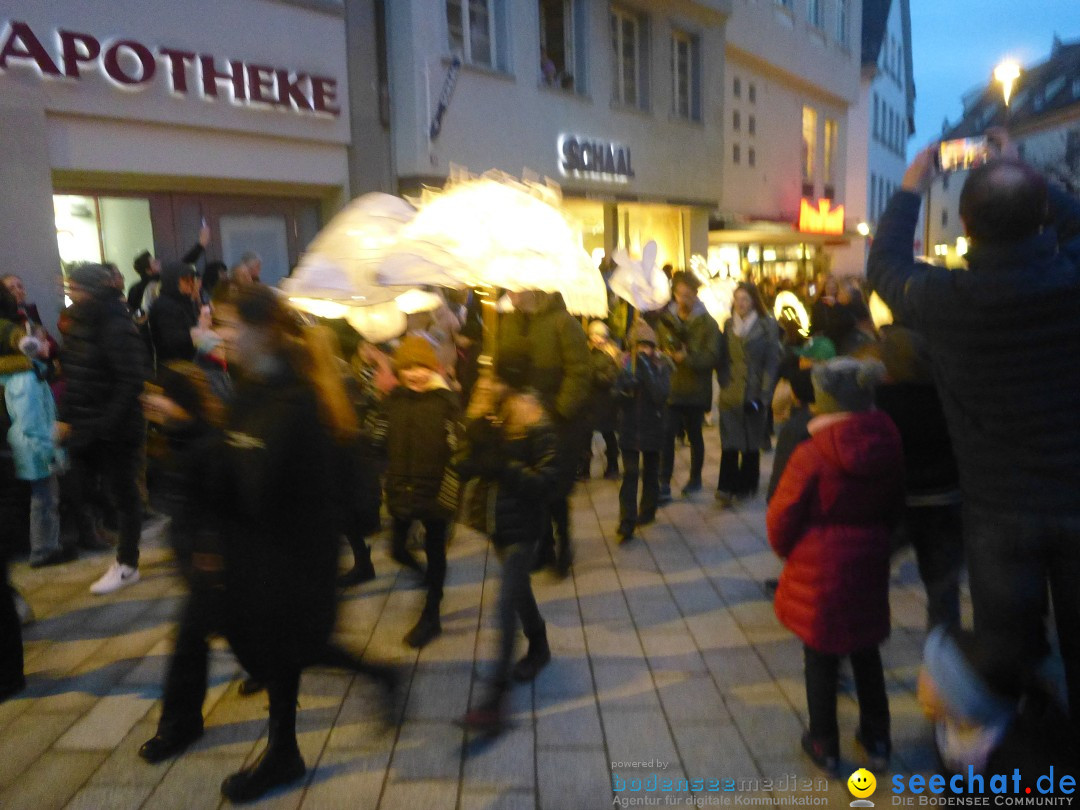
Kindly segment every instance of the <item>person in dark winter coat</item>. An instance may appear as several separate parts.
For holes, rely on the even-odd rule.
[[[406,643],[412,648],[421,648],[442,633],[439,614],[446,574],[446,546],[449,523],[456,504],[441,498],[450,480],[449,468],[456,445],[460,419],[459,399],[438,371],[441,364],[431,343],[422,336],[408,336],[403,340],[394,357],[401,384],[390,393],[380,413],[386,421],[385,445],[388,464],[385,476],[387,507],[393,519],[391,556],[404,566],[420,572],[421,566],[407,548],[408,531],[415,520],[424,525],[427,562],[425,577],[427,591],[425,605],[417,623],[405,636]]]
[[[760,453],[768,444],[768,413],[778,373],[781,353],[778,326],[766,309],[755,286],[748,282],[741,282],[734,292],[732,316],[725,327],[724,342],[728,354],[727,373],[721,384],[719,399],[719,427],[722,449],[716,496],[721,505],[729,505],[736,498],[752,497],[758,490],[760,471]]]
[[[800,369],[797,362],[789,364],[781,373],[781,377],[787,380],[791,388],[792,400],[786,420],[779,424],[771,474],[766,493],[766,501],[771,500],[790,457],[798,445],[809,438],[808,425],[813,416],[812,410],[814,395],[810,369]]]
[[[533,681],[551,657],[544,623],[531,588],[529,573],[546,516],[544,495],[554,484],[558,474],[557,435],[538,398],[527,388],[531,373],[529,354],[519,347],[503,350],[496,360],[495,379],[481,378],[477,383],[467,413],[465,436],[455,465],[463,481],[478,477],[490,492],[493,487],[493,525],[486,527],[503,565],[498,604],[500,639],[493,684],[478,706],[463,717],[463,726],[487,733],[497,733],[505,727],[507,695],[511,679],[522,682]],[[512,666],[517,629],[519,621],[529,642],[527,654]]]
[[[192,496],[200,502],[221,539],[223,564],[222,629],[239,661],[254,678],[267,684],[270,706],[269,742],[256,763],[231,775],[222,784],[222,794],[235,803],[252,801],[276,786],[299,780],[307,770],[296,741],[296,711],[301,671],[307,666],[327,663],[361,671],[368,668],[329,643],[336,616],[336,575],[340,526],[334,474],[334,443],[356,436],[355,413],[345,391],[333,356],[324,350],[328,343],[315,341],[273,290],[257,284],[229,288],[216,308],[217,330],[225,341],[230,366],[239,376],[223,430],[205,445],[201,473],[191,480]],[[379,676],[389,685],[392,676],[388,669]]]
[[[624,362],[615,386],[615,394],[619,407],[619,428],[621,436],[624,474],[620,494],[620,511],[617,535],[621,543],[631,539],[637,526],[654,522],[658,505],[659,485],[659,457],[664,440],[664,411],[670,392],[672,368],[670,359],[657,351],[657,335],[642,319],[631,327],[628,337],[633,349]],[[637,502],[639,473],[642,487],[640,509]]]
[[[620,352],[610,338],[608,328],[602,321],[593,321],[589,327],[588,334],[592,385],[586,413],[592,429],[586,447],[579,476],[583,480],[589,479],[592,455],[592,433],[600,432],[605,442],[607,463],[603,477],[609,479],[618,478],[618,466],[619,446],[615,431],[616,411],[612,390],[616,378],[619,372]]]
[[[589,437],[589,426],[584,416],[591,386],[591,373],[587,340],[579,320],[568,313],[560,295],[528,291],[509,294],[516,310],[500,319],[499,354],[506,350],[518,352],[523,346],[530,358],[530,387],[535,390],[549,414],[559,435],[559,473],[549,499],[551,526],[546,525],[537,560],[538,566],[553,561],[559,576],[567,576],[572,562],[572,546],[570,531],[569,495],[573,488],[582,454]]]
[[[958,470],[942,406],[935,384],[925,341],[916,332],[897,325],[888,327],[879,346],[880,354],[887,372],[886,380],[877,388],[877,404],[896,424],[904,445],[906,484],[906,504],[899,534],[914,547],[920,575],[927,593],[927,629],[939,624],[956,625],[960,624],[960,581],[963,564],[963,544]]]
[[[660,504],[670,501],[676,437],[684,431],[691,450],[690,477],[683,489],[683,495],[691,495],[702,490],[701,476],[704,460],[704,444],[702,429],[705,414],[712,406],[712,377],[720,356],[720,334],[718,325],[698,299],[697,293],[700,283],[688,272],[677,272],[672,278],[672,302],[660,317],[657,330],[661,350],[672,360],[674,367],[666,416],[665,441],[660,460]]]
[[[85,265],[72,271],[69,277],[72,305],[60,318],[64,342],[61,359],[66,383],[65,393],[60,403],[57,430],[58,441],[70,451],[73,477],[72,498],[81,545],[94,546],[95,526],[84,496],[91,477],[98,473],[109,481],[119,514],[120,534],[116,563],[91,588],[91,593],[104,594],[137,582],[142,510],[137,481],[145,425],[139,401],[148,372],[145,348],[118,290],[110,285],[110,273],[101,265]]]
[[[811,438],[795,448],[768,507],[766,519],[770,545],[785,562],[775,598],[776,616],[804,643],[805,677],[810,720],[802,747],[816,764],[835,775],[839,762],[839,735],[836,716],[837,675],[841,656],[850,656],[859,698],[860,724],[855,738],[867,750],[873,771],[884,770],[890,753],[889,712],[879,645],[889,634],[888,586],[891,532],[903,502],[902,447],[898,431],[886,414],[873,410],[873,386],[884,373],[879,363],[865,363],[849,358],[838,358],[813,369],[816,417],[808,424]]]
[[[196,290],[196,273],[190,265],[179,263],[169,263],[161,271],[161,292],[151,306],[149,314],[149,328],[157,365],[162,366],[173,361],[189,361],[194,360],[196,352],[191,333],[198,323],[198,306],[194,297]]]
[[[956,272],[913,261],[910,250],[923,193],[935,176],[933,148],[917,155],[881,218],[868,260],[867,279],[899,320],[925,336],[957,461],[963,502],[963,528],[976,635],[989,637],[988,647],[1036,666],[1049,652],[1044,617],[1048,585],[1069,686],[1069,703],[1075,738],[1080,739],[1080,515],[1080,363],[1080,201],[1053,186],[1033,168],[1018,159],[1003,130],[991,134],[1004,156],[968,172],[961,194],[960,213],[970,244],[966,272]]]

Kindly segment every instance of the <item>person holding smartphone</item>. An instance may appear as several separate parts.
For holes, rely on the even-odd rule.
[[[967,272],[955,272],[913,260],[912,247],[922,196],[939,171],[935,163],[936,144],[916,155],[880,221],[868,260],[867,279],[901,322],[915,329],[927,342],[958,465],[963,504],[964,535],[977,638],[993,659],[991,684],[1016,707],[1050,650],[1043,616],[1048,585],[1065,669],[1074,738],[1080,733],[1080,457],[1080,201],[1048,183],[1036,169],[1021,161],[1003,129],[988,132],[993,158],[967,174],[960,196],[960,214],[968,239]]]

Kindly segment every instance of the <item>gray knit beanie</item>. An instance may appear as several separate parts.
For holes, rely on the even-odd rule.
[[[815,409],[817,413],[855,412],[873,409],[875,386],[884,379],[885,367],[879,360],[859,360],[845,355],[814,366],[812,373]]]

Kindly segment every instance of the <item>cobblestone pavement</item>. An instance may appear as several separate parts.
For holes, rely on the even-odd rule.
[[[543,573],[533,579],[555,657],[534,684],[514,687],[514,728],[494,741],[474,739],[452,724],[483,691],[483,675],[494,654],[498,563],[484,539],[464,529],[453,538],[443,616],[444,634],[417,655],[400,641],[421,608],[422,593],[387,557],[385,536],[376,539],[377,580],[348,593],[341,606],[338,640],[356,650],[397,661],[408,674],[408,699],[401,728],[385,732],[377,721],[377,695],[364,680],[332,670],[310,670],[303,676],[299,714],[300,746],[310,769],[302,785],[273,794],[259,805],[271,808],[422,808],[456,810],[608,808],[614,803],[613,784],[634,779],[735,779],[736,793],[673,790],[617,794],[661,805],[706,806],[811,796],[825,806],[847,806],[846,775],[862,764],[852,740],[858,714],[849,680],[839,701],[844,778],[806,785],[821,776],[798,750],[806,720],[801,645],[776,619],[761,582],[781,570],[765,539],[763,498],[721,512],[708,491],[663,508],[659,520],[624,548],[616,544],[618,482],[594,480],[577,488],[572,505],[577,558],[572,577],[560,582]],[[265,694],[244,698],[237,693],[239,668],[224,643],[215,643],[204,737],[182,757],[151,767],[135,756],[139,745],[154,733],[163,675],[183,588],[161,539],[160,522],[145,531],[142,582],[109,597],[92,597],[86,589],[110,561],[108,554],[41,571],[15,564],[12,577],[38,617],[25,636],[28,690],[0,707],[0,808],[214,808],[220,805],[219,782],[262,750],[267,726]],[[894,632],[883,648],[893,722],[894,770],[929,773],[934,767],[930,730],[917,708],[914,691],[925,622],[925,600],[910,551],[895,559],[891,597]],[[716,475],[719,451],[715,429],[708,429],[706,476]],[[685,479],[685,467],[677,470],[675,491]],[[879,806],[887,791],[879,774]]]

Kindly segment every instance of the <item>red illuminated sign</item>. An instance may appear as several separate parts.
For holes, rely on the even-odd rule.
[[[0,73],[18,65],[25,65],[47,77],[80,80],[82,70],[101,72],[118,88],[137,89],[152,82],[159,73],[166,73],[171,92],[179,98],[194,94],[205,100],[216,100],[221,95],[238,105],[332,116],[339,116],[336,79],[236,60],[217,60],[215,56],[165,47],[151,48],[135,40],[123,39],[103,42],[91,35],[63,30],[55,31],[56,55],[51,54],[27,23],[11,21],[0,35]]]
[[[800,232],[828,234],[842,234],[844,230],[844,205],[838,205],[835,209],[831,209],[831,199],[820,199],[816,210],[807,199],[801,200],[798,228]]]

